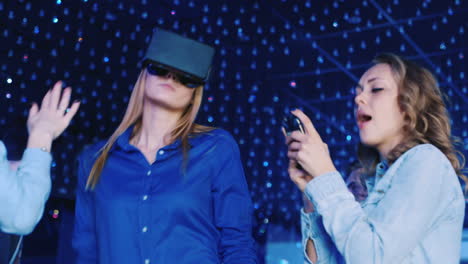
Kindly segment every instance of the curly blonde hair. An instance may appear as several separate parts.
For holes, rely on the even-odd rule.
[[[435,146],[444,153],[452,165],[458,176],[468,185],[468,178],[463,174],[464,162],[464,158],[463,154],[455,149],[454,144],[458,144],[459,140],[451,135],[450,118],[444,100],[444,96],[439,87],[436,79],[432,73],[426,69],[411,61],[394,54],[389,53],[385,53],[374,57],[373,64],[385,64],[389,65],[391,69],[399,90],[398,98],[397,98],[400,109],[404,114],[404,118],[405,124],[403,128],[405,135],[404,140],[393,149],[387,158],[389,165],[393,163],[399,157],[405,152],[416,145],[429,143]],[[371,175],[375,174],[375,168],[379,160],[379,155],[376,149],[359,144],[358,152],[358,156],[361,163],[366,170],[366,174]]]

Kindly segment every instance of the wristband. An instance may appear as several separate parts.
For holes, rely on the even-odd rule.
[[[50,152],[47,147],[41,147],[40,149],[41,151],[49,153]]]

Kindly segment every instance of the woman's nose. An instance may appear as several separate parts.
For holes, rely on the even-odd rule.
[[[363,92],[360,92],[362,93],[357,94],[354,99],[356,105],[358,106],[366,103],[366,101],[364,97]]]
[[[171,79],[175,81],[177,80],[176,76],[173,72],[169,71],[166,75],[166,78]]]

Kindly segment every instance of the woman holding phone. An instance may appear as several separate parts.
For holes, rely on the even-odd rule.
[[[459,263],[465,200],[459,180],[468,181],[462,172],[463,165],[453,145],[448,112],[443,100],[443,96],[435,78],[429,71],[413,62],[393,54],[382,54],[375,58],[374,65],[363,74],[356,88],[356,117],[361,143],[358,153],[368,194],[366,199],[359,203],[347,188],[343,179],[334,166],[325,144],[307,116],[300,109],[293,112],[304,124],[305,133],[295,132],[286,137],[290,162],[289,173],[292,180],[313,204],[313,212],[302,212],[305,259],[308,263]],[[300,164],[303,168],[298,170],[296,164]]]

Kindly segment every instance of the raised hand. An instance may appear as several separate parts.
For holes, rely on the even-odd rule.
[[[62,94],[62,82],[58,81],[51,90],[47,92],[43,99],[40,108],[35,102],[32,106],[29,112],[27,123],[29,134],[28,147],[33,148],[45,148],[50,151],[51,142],[55,139],[67,128],[71,120],[78,110],[80,103],[74,101],[70,108],[68,108],[70,102],[71,92],[71,88],[69,87],[65,88]]]

